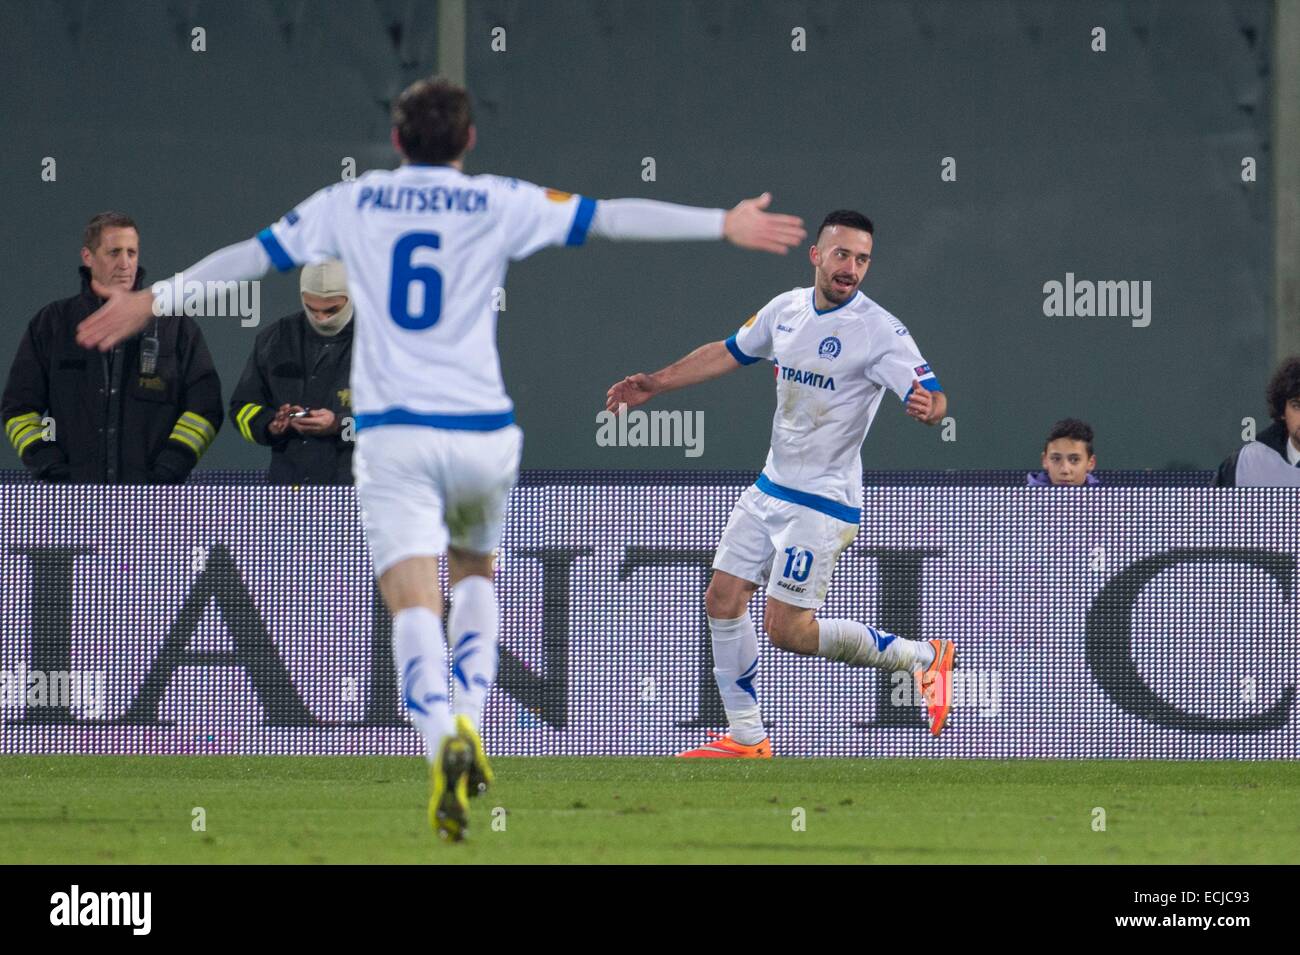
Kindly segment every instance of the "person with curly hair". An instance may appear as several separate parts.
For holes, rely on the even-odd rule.
[[[1281,486],[1300,485],[1300,356],[1289,356],[1276,371],[1269,382],[1266,394],[1267,404],[1273,423],[1249,442],[1222,462],[1215,477],[1214,486]]]

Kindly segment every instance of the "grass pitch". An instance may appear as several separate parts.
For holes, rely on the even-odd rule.
[[[437,843],[426,823],[427,782],[423,760],[404,758],[290,757],[0,757],[0,863],[432,863],[665,862],[698,863],[1289,863],[1300,857],[1300,762],[1029,761],[781,759],[771,761],[640,758],[498,758],[496,788],[475,803],[470,840],[454,846]],[[1105,831],[1094,831],[1095,806],[1105,810]],[[195,808],[203,808],[206,831],[195,831]]]

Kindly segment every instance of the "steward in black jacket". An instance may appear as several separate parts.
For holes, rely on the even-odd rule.
[[[182,484],[215,436],[223,417],[219,378],[199,328],[191,317],[163,318],[107,353],[79,348],[74,338],[78,324],[104,303],[91,287],[89,269],[81,266],[81,293],[45,306],[30,322],[17,349],[0,405],[6,434],[25,466],[41,481],[101,484]],[[144,270],[138,268],[134,288],[144,286]]]

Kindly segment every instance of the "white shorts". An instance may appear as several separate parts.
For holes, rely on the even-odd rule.
[[[357,434],[354,465],[357,494],[376,575],[402,560],[417,556],[440,556],[450,546],[482,556],[493,552],[499,543],[508,495],[517,478],[522,448],[523,431],[514,424],[492,431],[447,430],[415,425],[387,425],[365,429]]]
[[[824,603],[835,565],[840,555],[854,541],[859,525],[840,520],[803,505],[780,500],[751,486],[743,492],[731,514],[716,552],[713,568],[767,588],[770,597],[794,606],[817,609]]]

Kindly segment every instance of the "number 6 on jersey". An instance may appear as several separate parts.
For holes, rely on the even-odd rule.
[[[412,264],[414,250],[421,248],[440,249],[440,234],[429,232],[411,232],[402,235],[394,245],[391,272],[392,276],[389,300],[389,314],[398,325],[409,330],[424,330],[436,324],[441,316],[443,282],[441,273],[433,266]],[[419,314],[411,314],[411,286],[417,284],[423,287]]]

